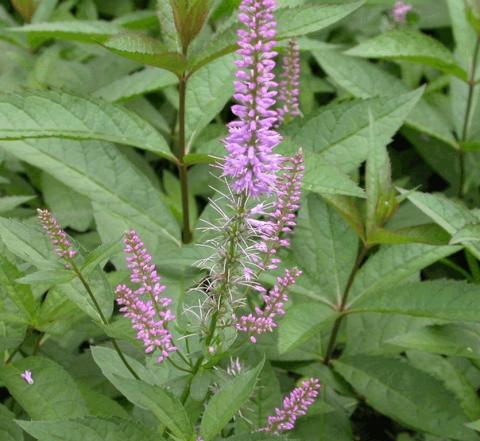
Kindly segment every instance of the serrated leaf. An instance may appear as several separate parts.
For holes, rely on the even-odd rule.
[[[460,202],[449,199],[442,194],[430,194],[418,192],[411,192],[408,197],[410,201],[446,231],[452,235],[454,235],[465,226],[469,224],[473,224],[478,222],[478,218],[472,213]],[[468,250],[478,258],[480,258],[480,244],[470,241],[465,241],[463,244]]]
[[[309,195],[305,201],[299,213],[298,222],[292,242],[292,252],[296,261],[322,296],[333,304],[339,304],[357,255],[358,241],[354,232],[346,222],[329,206],[317,195]],[[301,285],[303,276],[299,281]]]
[[[445,325],[434,325],[422,328],[418,330],[404,334],[399,335],[388,341],[391,343],[404,348],[459,357],[475,359],[480,359],[480,335],[475,328],[457,324],[449,324]]]
[[[386,32],[351,49],[345,53],[349,55],[370,58],[392,59],[402,61],[408,61],[423,64],[437,68],[445,72],[456,76],[465,81],[468,77],[466,72],[458,65],[452,53],[437,40],[418,31],[402,29]]]
[[[104,47],[111,51],[131,60],[161,68],[172,72],[177,75],[183,74],[187,66],[186,58],[180,53],[170,51],[158,41],[152,38],[139,34],[121,34],[110,38],[103,43]]]
[[[237,376],[223,386],[218,393],[213,396],[208,403],[202,418],[200,429],[200,434],[205,441],[211,441],[218,435],[228,422],[248,399],[251,395],[255,387],[259,375],[264,365],[264,360],[258,366]]]
[[[64,420],[54,421],[16,421],[25,431],[33,436],[40,441],[50,441],[53,439],[60,441],[158,441],[163,441],[155,431],[143,426],[138,421],[116,418],[104,418],[87,417]]]
[[[151,67],[147,67],[142,70],[118,79],[96,90],[93,95],[110,102],[116,102],[130,99],[134,97],[153,92],[166,87],[174,85],[178,82],[178,78],[170,72]]]
[[[468,421],[459,404],[443,386],[439,381],[413,367],[401,359],[367,356],[356,356],[344,358],[334,362],[335,370],[341,374],[360,394],[366,398],[367,403],[378,411],[408,426],[442,437],[446,436],[461,441],[473,441],[478,440],[478,436],[472,431],[465,427],[465,423]]]
[[[369,108],[374,122],[374,130],[378,137],[375,141],[380,145],[386,145],[401,126],[409,113],[419,100],[424,90],[420,89],[413,92],[395,97],[381,97],[364,100],[355,100],[346,103],[329,105],[324,107],[303,122],[299,130],[291,135],[293,143],[300,146],[306,151],[312,151],[318,153],[322,159],[335,165],[342,171],[348,173],[355,169],[360,163],[366,159],[369,149],[368,136],[370,129]],[[321,133],[321,138],[317,135]]]
[[[410,315],[418,317],[436,318],[451,321],[478,321],[478,314],[480,314],[480,306],[477,299],[480,294],[480,287],[460,281],[446,280],[415,282],[404,284],[400,286],[381,288],[352,302],[350,312],[368,312],[366,311]]]
[[[88,410],[74,381],[65,369],[53,361],[46,358],[36,356],[25,358],[15,364],[0,368],[0,379],[14,398],[32,419],[57,420],[87,416]],[[33,384],[27,384],[20,375],[27,369],[32,372]]]
[[[169,391],[163,388],[149,384],[139,380],[123,378],[111,373],[110,380],[114,385],[129,401],[143,409],[150,410],[158,419],[161,423],[165,425],[174,436],[186,441],[193,441],[194,437],[194,429],[186,411],[179,400]]]
[[[122,29],[114,24],[106,21],[93,21],[73,20],[71,21],[58,21],[46,23],[36,23],[16,28],[11,28],[11,30],[20,33],[25,34],[36,39],[51,39],[51,38],[91,43],[100,43],[105,41],[111,36],[119,33]]]
[[[468,224],[463,227],[456,232],[452,237],[449,244],[458,244],[466,242],[476,242],[480,241],[480,226],[479,222],[474,224]]]
[[[457,252],[460,248],[452,246],[433,246],[421,244],[407,244],[405,245],[383,246],[376,254],[370,257],[357,274],[353,283],[350,295],[350,299],[354,299],[352,303],[366,296],[393,286],[397,287],[399,283],[406,281],[410,277],[422,269],[440,259]]]
[[[135,114],[120,106],[108,103],[96,98],[75,96],[64,92],[47,91],[49,92],[36,92],[9,94],[0,97],[0,139],[7,140],[14,140],[30,138],[45,138],[92,139],[114,142],[135,146],[155,153],[168,159],[174,159],[165,140],[153,127]]]
[[[187,109],[185,125],[187,146],[191,147],[194,140],[205,126],[222,110],[227,102],[231,97],[233,93],[233,88],[234,74],[236,67],[234,63],[235,56],[231,55],[219,59],[207,65],[195,73],[187,83],[186,104]]]
[[[407,356],[411,364],[418,369],[428,373],[444,383],[445,387],[452,392],[456,396],[469,419],[477,419],[480,415],[480,399],[477,394],[475,388],[466,377],[462,371],[455,366],[450,359],[437,355],[416,351],[407,351]]]
[[[298,303],[289,308],[285,317],[279,322],[278,329],[278,349],[280,356],[296,348],[305,343],[311,338],[319,333],[319,331],[333,322],[338,316],[332,308],[326,305],[312,302],[306,303]]]
[[[155,250],[161,241],[163,246],[177,247],[180,243],[180,235],[177,223],[162,201],[162,195],[138,169],[112,144],[95,142],[84,142],[52,139],[42,140],[12,141],[1,143],[1,147],[15,156],[45,171],[99,205],[106,208],[120,219],[128,219],[128,225],[124,226],[111,240],[117,239],[127,229],[132,228],[137,229],[140,235],[146,235],[145,240],[151,250]],[[5,221],[0,221],[0,234],[2,231],[1,224]],[[44,256],[31,256],[39,259]],[[44,244],[48,241],[44,238]]]

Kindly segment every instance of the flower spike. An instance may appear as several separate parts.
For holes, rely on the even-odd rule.
[[[47,210],[37,209],[38,218],[43,227],[43,228],[49,237],[56,253],[61,258],[68,260],[74,258],[77,252],[73,247],[65,232],[61,227],[53,215]]]

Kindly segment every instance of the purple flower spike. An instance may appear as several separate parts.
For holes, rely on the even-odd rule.
[[[296,224],[296,213],[300,206],[301,190],[304,168],[303,162],[304,158],[302,150],[299,150],[294,156],[284,159],[277,182],[277,188],[276,192],[277,196],[270,219],[268,222],[269,229],[264,227],[265,234],[261,234],[262,241],[258,243],[257,248],[263,254],[263,258],[257,262],[260,268],[272,270],[277,268],[280,261],[277,253],[280,248],[289,246],[290,242],[287,235],[292,232]]]
[[[280,143],[281,137],[274,128],[277,118],[277,113],[273,108],[276,102],[276,90],[277,84],[274,80],[275,57],[277,53],[273,51],[275,45],[276,23],[273,14],[276,4],[275,0],[241,0],[239,20],[243,26],[238,30],[239,46],[237,53],[241,57],[236,63],[238,70],[236,76],[234,97],[238,104],[232,106],[232,111],[239,119],[228,124],[229,134],[224,142],[228,152],[223,169],[223,175],[233,178],[232,189],[238,193],[244,192],[248,195],[254,197],[272,192],[275,187],[277,171],[279,167],[280,156],[273,153],[273,148]]]
[[[60,257],[66,260],[72,259],[77,253],[77,251],[73,249],[72,244],[63,230],[53,215],[47,210],[37,209],[38,218],[44,229],[51,241],[56,254]]]
[[[287,51],[283,59],[283,67],[281,75],[282,79],[279,86],[279,94],[278,99],[279,103],[279,107],[277,111],[279,123],[283,121],[288,117],[293,118],[301,114],[299,107],[300,81],[300,49],[297,41],[292,39],[293,40],[289,40]]]
[[[409,12],[413,9],[412,5],[405,2],[401,0],[397,0],[391,12],[393,20],[397,23],[402,24],[406,22],[406,17],[408,13]]]
[[[319,380],[316,378],[312,378],[305,381],[298,387],[294,389],[288,396],[284,398],[283,407],[275,409],[275,415],[268,418],[267,426],[259,431],[277,434],[282,432],[291,430],[294,428],[297,418],[305,415],[308,409],[314,402],[317,397],[320,386]]]
[[[20,375],[24,380],[27,384],[31,385],[35,382],[34,381],[32,377],[32,373],[30,370],[26,370],[21,374]]]
[[[276,318],[285,314],[284,305],[288,300],[288,290],[295,283],[297,278],[301,275],[301,271],[296,268],[292,270],[286,270],[284,277],[278,277],[275,285],[268,293],[263,294],[263,299],[265,304],[263,309],[256,307],[255,314],[250,314],[240,317],[237,321],[234,316],[236,330],[243,332],[251,333],[250,339],[252,343],[256,343],[256,338],[254,334],[260,335],[267,332],[271,332],[277,327]]]
[[[150,353],[157,349],[161,352],[156,361],[160,363],[166,359],[170,353],[176,351],[171,334],[168,329],[168,323],[176,319],[169,309],[171,298],[160,296],[166,287],[160,283],[160,279],[154,266],[151,262],[152,258],[148,253],[138,235],[135,231],[128,231],[125,237],[125,253],[129,255],[127,259],[128,267],[131,271],[131,283],[139,283],[140,287],[133,291],[125,285],[118,285],[116,289],[117,303],[121,306],[120,311],[130,320],[139,340],[143,341],[146,353]]]

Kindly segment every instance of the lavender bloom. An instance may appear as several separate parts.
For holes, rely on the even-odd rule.
[[[299,150],[293,157],[283,159],[281,168],[282,172],[278,178],[277,182],[276,199],[273,210],[270,216],[269,225],[269,229],[264,227],[265,233],[261,235],[262,240],[257,246],[258,250],[264,255],[262,260],[258,263],[261,269],[276,269],[280,260],[277,253],[280,248],[289,246],[290,242],[286,235],[292,232],[296,224],[296,213],[300,206],[301,188],[303,177],[304,167],[303,163],[304,159],[302,150]]]
[[[35,382],[34,381],[32,377],[32,372],[29,370],[25,370],[20,376],[22,377],[27,384],[31,385]]]
[[[298,387],[294,389],[288,396],[284,398],[283,407],[275,409],[275,415],[268,418],[267,426],[259,431],[278,434],[284,431],[292,430],[294,428],[297,418],[305,415],[308,409],[314,402],[317,396],[320,388],[320,384],[318,378],[312,378],[305,381]]]
[[[61,258],[68,260],[73,258],[77,253],[77,251],[73,249],[72,244],[63,230],[53,215],[47,210],[37,209],[38,218],[53,245],[56,254]]]
[[[281,81],[279,87],[279,94],[278,99],[280,106],[277,110],[279,123],[283,121],[288,117],[292,118],[300,115],[299,103],[300,85],[300,51],[298,43],[296,40],[289,40],[287,51],[283,59],[283,67],[281,75]]]
[[[239,20],[244,25],[238,32],[240,49],[236,53],[242,57],[236,63],[238,70],[236,75],[234,99],[239,103],[231,107],[232,111],[239,119],[228,124],[229,134],[225,140],[225,147],[228,152],[223,169],[223,175],[233,178],[233,190],[238,193],[244,192],[250,196],[256,197],[262,194],[271,193],[275,186],[276,172],[279,167],[279,156],[271,151],[281,142],[281,137],[273,128],[277,118],[277,112],[271,109],[275,104],[276,90],[277,84],[274,80],[275,57],[277,53],[273,51],[275,45],[276,25],[273,14],[276,4],[275,0],[241,0]]]
[[[268,293],[264,293],[263,298],[265,304],[263,310],[259,307],[255,307],[255,314],[251,313],[247,315],[241,316],[238,320],[234,316],[235,325],[236,329],[242,332],[246,332],[252,334],[250,338],[252,343],[256,343],[256,338],[253,334],[260,334],[273,331],[277,326],[275,320],[278,316],[282,316],[286,313],[283,308],[288,299],[288,289],[295,283],[297,278],[301,275],[301,271],[295,268],[292,270],[286,270],[284,277],[278,277],[275,285]]]
[[[117,303],[121,306],[120,311],[131,320],[133,329],[137,332],[137,338],[143,342],[146,353],[150,353],[157,349],[161,352],[156,361],[160,363],[166,359],[171,352],[175,352],[176,348],[173,344],[171,335],[168,329],[168,323],[176,319],[168,308],[172,302],[170,298],[160,296],[166,287],[160,284],[160,278],[156,272],[155,265],[151,263],[152,258],[148,253],[138,235],[135,231],[128,231],[125,237],[125,253],[129,254],[127,261],[128,267],[131,271],[131,282],[140,284],[140,287],[133,291],[125,285],[120,285],[116,287]]]
[[[392,17],[395,22],[401,24],[405,23],[407,14],[413,9],[412,5],[405,2],[401,0],[397,0],[391,12]]]

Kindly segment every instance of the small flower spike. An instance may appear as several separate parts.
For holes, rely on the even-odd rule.
[[[74,258],[77,252],[73,247],[65,232],[58,223],[54,216],[47,210],[38,209],[37,212],[39,220],[50,239],[56,254],[61,258],[68,260]]]
[[[251,334],[250,339],[252,343],[256,343],[256,339],[255,335],[259,335],[267,332],[271,332],[277,327],[276,318],[285,314],[284,305],[288,300],[288,291],[291,286],[295,284],[297,278],[301,275],[301,271],[297,269],[285,270],[285,276],[277,278],[277,282],[271,290],[263,295],[264,304],[264,308],[256,307],[255,314],[250,314],[242,316],[236,321],[235,326],[237,330]]]
[[[22,377],[27,384],[31,385],[35,382],[34,381],[32,377],[32,372],[29,370],[25,370],[20,376]]]
[[[120,306],[120,311],[131,320],[132,326],[137,333],[137,338],[143,342],[146,354],[158,349],[161,353],[157,358],[158,364],[166,359],[170,353],[176,351],[171,334],[168,329],[168,323],[176,319],[169,309],[171,298],[160,296],[166,287],[160,283],[160,279],[154,266],[151,262],[152,258],[148,253],[138,235],[135,231],[128,231],[125,236],[125,253],[128,254],[127,261],[128,267],[131,271],[131,282],[141,285],[134,291],[125,285],[120,285],[116,287],[117,302]]]
[[[298,417],[306,415],[308,409],[314,402],[318,395],[320,384],[318,378],[312,378],[305,381],[298,387],[294,389],[288,396],[284,398],[283,407],[275,409],[275,415],[268,418],[267,426],[259,431],[276,434],[293,429]]]
[[[278,97],[279,107],[277,111],[279,123],[283,121],[288,117],[293,118],[301,114],[299,106],[300,82],[300,49],[297,41],[293,39],[289,41],[286,53],[283,59],[280,85],[279,86],[279,95]]]
[[[243,26],[238,31],[238,41],[239,49],[237,53],[241,58],[235,62],[238,68],[236,76],[234,97],[238,104],[232,106],[232,111],[239,119],[228,124],[229,134],[224,142],[228,153],[223,168],[223,175],[233,179],[232,186],[234,191],[253,197],[271,193],[275,187],[277,171],[279,167],[280,156],[273,153],[273,149],[282,141],[279,133],[274,129],[277,119],[277,112],[273,108],[276,102],[277,84],[274,79],[275,58],[277,54],[273,49],[275,45],[276,23],[273,14],[276,4],[275,0],[241,0],[239,20]]]

